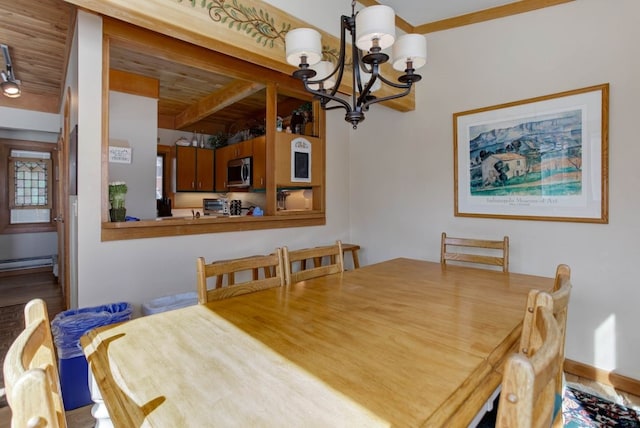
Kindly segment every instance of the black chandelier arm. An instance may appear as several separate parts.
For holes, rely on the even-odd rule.
[[[306,91],[312,94],[321,99],[321,101],[325,110],[329,110],[335,108],[344,108],[347,112],[351,112],[352,109],[348,102],[339,97],[334,95],[333,93],[329,93],[325,91],[315,90],[310,88],[307,81],[303,79],[303,83]],[[334,101],[342,105],[339,106],[331,107],[326,107],[326,102]],[[323,100],[328,99],[328,101]]]
[[[338,90],[341,84],[344,72],[344,69],[346,61],[346,32],[349,31],[351,32],[353,18],[342,14],[341,19],[341,28],[340,51],[338,60],[338,64],[332,73],[328,76],[323,81],[328,79],[335,74],[338,73],[336,77],[336,82],[334,86],[330,91],[331,96],[334,97]]]
[[[399,83],[393,82],[385,78],[381,75],[377,75],[381,80],[381,81],[390,86],[400,89],[410,89],[412,85],[412,83]]]
[[[322,108],[326,111],[338,109],[340,108],[345,109],[346,112],[349,113],[352,111],[351,109],[346,107],[342,105],[333,105],[328,107],[324,107]]]
[[[407,83],[407,87],[406,87],[405,91],[385,97],[372,99],[362,104],[362,110],[367,111],[370,105],[395,99],[403,97],[409,94],[411,90],[411,84]],[[396,86],[400,87],[397,85],[393,85]]]
[[[366,70],[366,66],[364,71],[371,74],[369,75],[371,76],[364,89],[360,86],[360,69],[358,69],[358,87],[359,95],[357,99],[357,106],[360,106],[366,103],[368,98],[372,97],[371,90],[375,83],[377,79],[382,77],[379,73],[379,63],[371,63],[371,71]],[[365,65],[364,63],[361,65]]]
[[[371,94],[370,89],[372,88],[376,81],[377,77],[381,77],[380,76],[376,74],[372,74],[372,76],[363,90],[360,91],[360,94],[357,100],[357,104],[355,105],[360,106],[366,104],[368,98],[372,97],[376,97]]]
[[[353,87],[354,93],[353,91],[354,97],[353,102],[356,103],[356,95],[355,91],[357,90],[360,94],[364,93],[363,89],[361,71],[361,67],[365,65],[361,60],[360,51],[358,48],[354,49],[354,55],[358,55],[358,59],[353,61],[353,70],[354,78]],[[369,82],[375,79],[371,78]],[[373,70],[371,74],[373,77]]]
[[[336,96],[344,74],[344,68],[346,61],[346,31],[352,32],[354,17],[343,15],[341,17],[341,31],[340,48],[338,60],[338,64],[332,72],[326,77],[322,79],[312,80],[307,80],[306,78],[302,78],[303,83],[306,91],[322,99],[329,99],[323,103],[323,108],[328,109],[333,109],[324,107],[325,103],[334,100],[341,105],[332,108],[344,108],[348,112],[352,111],[351,106],[344,100]],[[321,84],[329,79],[336,74],[337,73],[335,85],[329,90],[321,91],[312,89],[308,86],[311,84]]]
[[[360,73],[360,51],[356,44],[356,32],[354,27],[350,29],[351,35],[352,61],[352,102],[355,108],[357,104],[357,99],[356,88],[360,92],[362,92],[362,87]],[[352,25],[355,27],[355,23]]]

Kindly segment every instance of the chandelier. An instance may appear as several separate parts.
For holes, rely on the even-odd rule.
[[[420,34],[406,34],[395,39],[395,12],[390,6],[378,5],[367,7],[356,13],[354,0],[351,4],[351,16],[342,15],[341,20],[340,50],[337,64],[334,69],[333,62],[322,60],[322,46],[320,32],[309,28],[300,28],[289,31],[285,37],[287,63],[299,67],[292,75],[302,81],[306,91],[314,95],[320,102],[321,107],[326,110],[342,108],[346,111],[345,120],[353,125],[353,130],[365,119],[364,112],[368,111],[370,105],[402,97],[408,95],[414,82],[421,80],[421,76],[413,72],[426,63],[426,39]],[[352,91],[350,103],[336,94],[341,84],[347,64],[346,49],[347,31],[351,38],[351,75]],[[393,45],[392,58],[392,68],[405,73],[397,78],[398,83],[389,80],[380,74],[380,65],[388,61],[390,56],[381,51]],[[384,97],[377,97],[371,94],[381,88],[383,83],[399,91]]]
[[[6,67],[6,71],[0,71],[0,75],[2,79],[2,82],[0,82],[0,87],[4,95],[11,98],[18,98],[21,94],[20,81],[15,78],[15,76],[11,60],[9,53],[9,49],[7,45],[3,44],[0,47],[3,53],[5,63]]]

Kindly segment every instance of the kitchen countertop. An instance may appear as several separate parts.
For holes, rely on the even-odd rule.
[[[168,217],[162,217],[131,222],[101,222],[102,230],[101,236],[102,241],[121,240],[156,237],[179,236],[184,235],[268,229],[322,225],[326,224],[325,213],[317,210],[304,210],[302,211],[278,211],[275,215],[259,216],[201,216],[197,219],[192,216]]]

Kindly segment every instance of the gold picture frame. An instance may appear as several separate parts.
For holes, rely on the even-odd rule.
[[[454,137],[454,215],[461,217],[477,217],[507,219],[608,223],[608,139],[609,83],[457,113],[453,115]]]

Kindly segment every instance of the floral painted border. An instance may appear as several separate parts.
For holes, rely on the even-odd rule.
[[[291,23],[284,22],[280,23],[276,23],[274,17],[269,15],[268,11],[254,7],[248,7],[236,0],[229,2],[225,0],[185,0],[185,3],[190,3],[192,7],[196,7],[207,8],[210,19],[214,22],[228,25],[228,28],[244,33],[254,39],[260,45],[273,49],[277,40],[281,41],[284,46],[285,36],[291,28]],[[330,61],[335,64],[339,56],[339,50],[324,44],[323,49],[323,59]],[[178,0],[180,4],[184,0]]]

